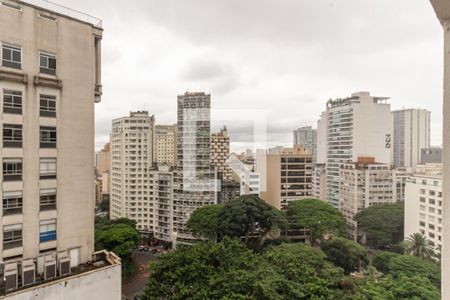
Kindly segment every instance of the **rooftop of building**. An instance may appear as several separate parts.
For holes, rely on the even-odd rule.
[[[212,132],[211,137],[218,137],[227,138],[229,137],[228,132],[226,126],[223,126],[223,128],[221,128],[219,132],[215,133],[213,133]]]
[[[18,0],[1,0],[1,5],[7,6],[16,9],[21,9],[22,5],[28,6],[43,11],[62,17],[77,21],[91,25],[97,28],[102,29],[102,20],[89,14],[55,3],[51,1],[47,0],[28,0],[24,1]]]
[[[75,278],[83,276],[93,272],[96,272],[102,269],[108,268],[120,265],[121,261],[119,257],[112,252],[108,252],[104,250],[96,252],[92,255],[92,261],[70,269],[70,274],[62,276],[57,276],[51,279],[44,280],[44,276],[35,275],[35,279],[34,283],[23,286],[19,281],[15,290],[5,291],[4,283],[0,289],[0,299],[13,297],[17,294],[21,294],[25,291],[40,288],[59,283],[59,282],[63,283],[72,278]],[[4,270],[6,271],[9,263],[5,263],[5,267]],[[18,272],[19,278],[20,278],[22,272]],[[59,271],[57,271],[55,275],[59,275]]]
[[[387,164],[376,162],[375,158],[373,157],[368,156],[364,156],[362,157],[358,157],[356,162],[352,162],[344,163],[341,165],[344,169],[347,166],[351,166],[357,169],[365,169],[371,166],[386,166],[384,167],[389,168],[391,167]]]
[[[210,94],[207,94],[203,92],[191,92],[187,91],[182,95],[178,95],[178,97],[185,97],[202,96],[210,96]]]
[[[389,97],[382,97],[372,96],[371,97],[370,92],[365,91],[362,91],[354,93],[349,97],[343,98],[329,99],[327,103],[327,108],[339,107],[342,106],[349,105],[352,103],[358,103],[361,99],[365,98],[369,99],[370,97],[374,103],[381,104],[388,104]]]

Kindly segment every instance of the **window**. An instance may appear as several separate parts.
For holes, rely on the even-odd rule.
[[[40,222],[40,243],[44,242],[56,240],[57,235],[56,232],[56,221],[57,220],[54,219],[50,220],[45,220]]]
[[[56,179],[56,158],[41,158],[40,161],[40,179]]]
[[[4,159],[3,162],[3,181],[18,181],[22,180],[22,159]]]
[[[8,67],[12,68],[21,69],[21,61],[22,59],[21,48],[15,46],[5,45],[6,44],[2,45],[2,66],[4,67]]]
[[[429,204],[434,205],[435,204],[435,200],[433,199],[429,199]]]
[[[20,91],[16,91],[3,89],[3,112],[5,113],[18,114],[22,114],[22,92]]]
[[[40,192],[40,211],[55,210],[56,208],[56,189],[41,189]]]
[[[40,53],[40,73],[42,73],[52,75],[56,75],[56,56],[54,55],[44,53]]]
[[[10,249],[23,246],[22,245],[22,224],[17,224],[13,225],[8,225],[3,227],[3,249]]]
[[[40,116],[43,117],[56,117],[56,98],[55,96],[47,95],[40,95]]]
[[[3,147],[20,148],[22,147],[22,125],[7,124],[3,124]]]
[[[41,126],[40,129],[40,147],[43,148],[56,148],[56,140],[57,136],[56,127],[49,127]]]
[[[14,191],[10,192],[3,192],[3,215],[21,214],[22,213],[23,201],[23,195],[22,191]]]

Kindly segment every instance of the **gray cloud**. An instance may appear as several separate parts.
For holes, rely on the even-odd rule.
[[[200,90],[212,93],[212,108],[266,109],[270,117],[269,130],[271,143],[290,144],[292,130],[302,125],[314,125],[328,98],[345,97],[358,90],[367,90],[376,95],[391,97],[392,108],[420,107],[432,110],[432,144],[441,144],[442,126],[442,31],[429,2],[421,0],[315,0],[165,0],[130,0],[125,2],[115,0],[79,1],[59,0],[60,3],[102,18],[105,30],[103,42],[104,59],[103,72],[104,95],[102,103],[96,106],[97,126],[97,146],[106,142],[112,118],[127,114],[129,110],[147,109],[156,115],[157,123],[175,123],[176,95],[188,90]],[[248,128],[230,128],[235,145],[244,145]]]

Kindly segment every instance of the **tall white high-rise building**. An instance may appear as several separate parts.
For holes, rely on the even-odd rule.
[[[94,254],[94,133],[95,103],[101,100],[101,43],[103,32],[101,21],[92,17],[95,22],[87,22],[87,16],[79,12],[71,16],[75,11],[48,2],[44,8],[21,1],[1,0],[0,5],[0,73],[1,123],[2,129],[0,158],[2,162],[0,226],[1,298],[22,300],[39,298],[54,299],[81,299],[93,294],[100,299],[120,299],[120,261],[111,253]],[[95,263],[98,259],[103,260],[101,268]]]
[[[404,109],[400,110],[392,111],[393,127],[393,138],[392,143],[393,147],[392,156],[392,162],[395,167],[402,167],[415,168],[417,164],[420,164],[421,149],[430,147],[430,112],[424,109]]]
[[[304,126],[293,131],[293,145],[301,145],[309,150],[312,154],[312,162],[316,164],[317,156],[317,129],[314,129],[310,126]]]
[[[129,116],[116,119],[112,121],[112,131],[110,139],[111,145],[111,162],[110,217],[114,219],[126,217],[136,221],[138,230],[154,231],[154,223],[155,197],[154,193],[150,193],[149,178],[148,180],[149,172],[153,165],[154,153],[154,133],[155,121],[154,116],[150,116],[147,111],[139,111],[135,112],[130,112]]]
[[[177,103],[177,168],[174,181],[173,224],[173,229],[178,243],[189,243],[194,240],[186,225],[191,213],[200,207],[207,205],[216,203],[216,183],[211,165],[210,144],[210,112],[211,104],[210,95],[202,92],[188,92],[178,96]]]
[[[374,157],[377,162],[390,165],[391,161],[392,125],[390,107],[386,97],[373,97],[367,92],[358,92],[347,98],[331,100],[327,101],[327,109],[322,115],[322,119],[319,123],[320,127],[320,136],[322,139],[324,135],[323,128],[323,123],[326,122],[326,165],[327,187],[327,201],[335,207],[339,207],[340,167],[341,163],[351,163],[355,161],[361,156],[367,156]],[[319,153],[323,153],[323,149],[319,149]]]

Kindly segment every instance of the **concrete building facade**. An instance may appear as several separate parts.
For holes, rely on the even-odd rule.
[[[326,121],[326,165],[327,187],[327,201],[338,209],[339,206],[340,165],[344,163],[351,163],[356,161],[359,156],[369,156],[374,157],[377,162],[390,165],[391,159],[392,133],[392,125],[390,107],[386,97],[372,97],[369,92],[354,93],[351,97],[341,99],[329,100],[327,103],[327,108],[326,112],[322,114],[322,120],[320,120],[320,134],[321,138],[325,135],[322,124]],[[318,151],[323,153],[323,149]]]
[[[294,148],[286,148],[279,152],[256,153],[256,173],[260,174],[261,188],[260,197],[269,204],[279,209],[285,209],[290,202],[296,200],[311,197],[312,193],[312,153],[307,149],[297,144]]]
[[[230,154],[230,138],[227,130],[225,126],[217,133],[211,134],[210,148],[211,164],[215,169],[217,173],[218,178],[222,181],[232,181],[232,171],[230,167],[226,163],[227,159]]]
[[[192,212],[198,208],[211,204],[217,203],[216,184],[211,166],[210,147],[210,117],[211,99],[210,95],[202,92],[187,92],[177,97],[177,168],[175,173],[174,186],[173,219],[173,229],[177,243],[190,243],[195,240],[186,226],[186,224]]]
[[[310,126],[305,126],[294,130],[293,135],[293,146],[298,145],[300,145],[310,150],[312,154],[312,159],[313,163],[316,163],[317,159],[317,129],[314,129]]]
[[[358,242],[359,240],[357,226],[357,222],[353,219],[356,214],[365,208],[376,204],[389,203],[394,203],[392,179],[392,173],[390,165],[376,163],[374,157],[359,157],[355,163],[342,163],[340,169],[340,178],[341,176],[339,199],[339,209],[346,219],[348,227],[348,236]]]
[[[226,164],[230,166],[233,173],[232,177],[234,181],[238,182],[240,186],[239,195],[247,195],[251,194],[260,196],[260,190],[261,192],[260,174],[255,172],[254,157],[244,157],[241,155],[236,155],[235,153],[231,153],[227,159]]]
[[[103,31],[100,20],[89,22],[68,16],[73,10],[50,3],[44,8],[21,1],[1,0],[0,5],[0,85],[2,140],[0,155],[2,162],[1,192],[3,200],[0,221],[0,242],[1,279],[7,295],[1,295],[2,299],[54,299],[64,296],[85,295],[88,290],[95,291],[98,298],[120,299],[120,285],[108,291],[97,290],[109,279],[109,283],[120,283],[120,260],[114,260],[109,271],[92,268],[89,274],[83,271],[88,262],[96,262],[94,255],[94,205],[95,201],[94,152],[94,104],[100,101],[102,92],[101,79],[101,43]],[[98,286],[90,282],[94,277],[99,282]]]
[[[420,233],[424,235],[431,245],[439,253],[441,252],[443,243],[443,211],[444,209],[442,191],[442,176],[434,170],[426,170],[422,167],[420,173],[413,174],[408,180],[406,184],[405,211],[405,218],[404,233],[405,239],[415,233]]]
[[[135,112],[130,112],[129,116],[116,119],[112,121],[112,131],[110,139],[111,143],[111,168],[110,209],[110,217],[114,219],[126,217],[136,221],[138,230],[152,231],[155,229],[154,218],[155,203],[149,182],[149,170],[153,167],[154,151],[154,133],[155,119],[146,111],[139,111]]]
[[[392,160],[394,167],[402,167],[415,168],[417,164],[420,164],[421,148],[429,148],[430,144],[430,119],[431,113],[424,109],[401,109],[392,112],[393,127]]]
[[[155,125],[155,161],[157,165],[165,164],[171,166],[176,166],[176,135],[177,137],[176,130],[176,125]]]
[[[314,166],[313,164],[312,179],[312,197],[318,199],[325,201],[326,201],[326,169],[325,164],[315,164]]]
[[[107,143],[102,150],[100,150],[97,154],[96,168],[97,174],[105,173],[110,171],[111,164],[111,160],[110,143]]]
[[[327,117],[327,112],[325,111],[323,112],[322,112],[320,117],[318,121],[317,122],[317,156],[316,163],[321,164],[325,164],[327,161],[327,153],[328,149],[327,144],[328,124]]]

